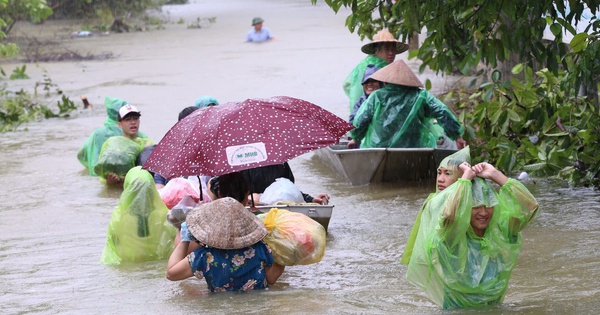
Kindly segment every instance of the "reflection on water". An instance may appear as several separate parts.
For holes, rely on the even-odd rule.
[[[421,204],[434,188],[433,183],[410,187],[393,184],[351,187],[309,153],[290,162],[300,190],[312,194],[328,192],[335,206],[330,224],[325,257],[319,264],[287,267],[279,283],[264,292],[209,294],[203,281],[191,280],[171,282],[164,277],[166,261],[150,262],[110,267],[98,264],[104,246],[106,231],[112,210],[117,206],[120,190],[103,188],[96,178],[86,175],[76,158],[76,151],[89,134],[104,121],[102,102],[104,96],[119,96],[139,106],[143,113],[141,129],[157,142],[176,120],[177,112],[203,94],[215,95],[220,101],[242,100],[249,97],[288,95],[312,101],[345,118],[347,105],[339,84],[344,76],[363,55],[357,50],[361,43],[343,27],[344,16],[335,15],[323,5],[313,7],[300,0],[277,3],[275,9],[269,7],[274,1],[255,1],[256,12],[244,1],[231,1],[221,7],[213,4],[204,15],[219,14],[216,24],[209,29],[192,31],[172,26],[166,31],[92,38],[79,42],[129,51],[113,61],[43,65],[60,86],[74,94],[86,92],[96,111],[64,120],[49,120],[29,125],[29,131],[4,134],[0,136],[0,256],[0,303],[3,314],[26,313],[63,314],[149,313],[154,314],[248,312],[271,314],[294,313],[376,313],[443,313],[424,294],[405,281],[406,267],[399,262],[412,223]],[[590,189],[572,189],[551,181],[537,179],[526,183],[541,205],[539,216],[524,232],[523,250],[511,279],[504,304],[493,309],[444,312],[498,314],[596,313],[599,306],[600,253],[596,249],[600,240],[600,194]],[[223,39],[226,34],[243,36],[253,15],[263,16],[279,40],[267,45],[246,46],[236,41]],[[170,38],[178,41],[156,47],[153,42]],[[311,39],[303,30],[321,24]],[[210,1],[197,1],[187,8],[196,8]],[[130,48],[134,45],[146,45],[134,52]],[[231,4],[238,3],[244,11]]]

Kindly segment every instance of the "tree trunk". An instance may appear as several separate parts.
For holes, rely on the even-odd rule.
[[[129,32],[130,30],[130,26],[128,25],[120,19],[116,17],[113,23],[110,28],[111,31],[117,33]]]
[[[409,51],[411,51],[415,50],[419,48],[419,33],[416,32],[415,31],[409,39]]]

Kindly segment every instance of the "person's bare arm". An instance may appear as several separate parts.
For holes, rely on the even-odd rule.
[[[276,263],[272,263],[274,264],[270,267],[266,267],[265,269],[265,273],[267,282],[271,285],[275,283],[282,274],[285,268],[285,266],[280,265]]]
[[[492,165],[486,162],[482,162],[477,164],[472,167],[478,177],[491,180],[498,184],[499,186],[503,186],[508,181],[508,177],[498,170]]]
[[[173,281],[183,280],[193,276],[189,263],[187,259],[188,250],[189,242],[185,241],[181,241],[174,250],[169,259],[167,267],[166,278]]]
[[[445,207],[443,211],[444,221],[444,227],[454,221],[457,209],[458,209],[458,205],[461,199],[460,196],[453,196],[453,198],[447,202]],[[464,162],[459,165],[459,169],[462,174],[461,178],[466,179],[470,181],[474,179],[476,175],[469,164],[466,162]]]

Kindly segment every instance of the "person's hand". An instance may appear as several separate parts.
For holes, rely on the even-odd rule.
[[[477,175],[475,171],[474,171],[469,163],[465,162],[464,162],[459,165],[459,169],[462,173],[462,178],[469,180],[473,180]]]
[[[106,181],[107,185],[119,185],[123,184],[123,179],[118,176],[117,174],[113,173],[109,173],[106,178]]]
[[[482,162],[477,164],[472,167],[473,171],[476,172],[476,176],[481,177],[479,178],[489,179],[493,181],[502,186],[509,180],[503,173],[499,171],[492,165],[486,162]]]
[[[459,136],[456,140],[457,147],[459,150],[465,148],[467,144],[465,140],[460,137]]]
[[[256,193],[252,193],[254,194],[248,195],[248,205],[251,206],[252,206],[252,198],[254,201],[254,206],[256,206],[261,205],[260,200],[260,198],[262,194]]]
[[[350,140],[347,144],[347,148],[350,149],[354,149],[359,147],[360,143],[358,142],[354,139]]]
[[[191,240],[191,234],[188,229],[187,227],[187,223],[185,222],[181,224],[180,237],[180,242],[190,242]]]
[[[477,164],[472,167],[473,171],[475,172],[477,176],[485,179],[489,179],[495,174],[493,173],[497,171],[494,166],[486,162],[482,162]]]
[[[312,202],[315,203],[317,203],[323,205],[327,205],[329,201],[330,198],[331,197],[324,193],[321,193],[314,197]]]

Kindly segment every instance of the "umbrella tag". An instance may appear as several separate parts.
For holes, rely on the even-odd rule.
[[[256,163],[261,162],[267,160],[267,154],[265,144],[261,142],[256,143],[246,144],[241,145],[226,147],[226,153],[228,158],[228,162],[230,166],[234,166],[252,163]]]

